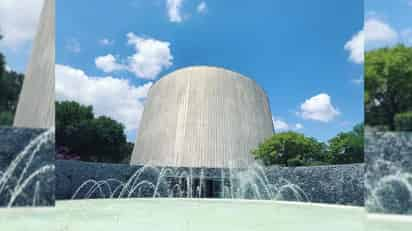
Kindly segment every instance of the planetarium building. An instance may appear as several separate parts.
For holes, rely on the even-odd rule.
[[[158,166],[219,168],[234,167],[239,168],[247,166],[254,160],[250,152],[262,142],[273,134],[273,124],[268,99],[263,90],[252,80],[235,72],[221,68],[205,66],[195,66],[181,69],[167,75],[159,80],[149,91],[131,160],[131,164],[149,164]]]

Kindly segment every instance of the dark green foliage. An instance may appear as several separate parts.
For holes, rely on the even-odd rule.
[[[398,131],[412,131],[412,111],[408,111],[410,112],[405,112],[396,114],[395,117],[394,121],[395,125],[395,129]]]
[[[13,124],[13,119],[14,117],[12,112],[8,111],[2,111],[4,112],[0,112],[0,126],[3,126],[8,125],[8,126]]]
[[[132,151],[133,145],[127,142],[123,125],[105,116],[95,117],[91,106],[83,106],[76,102],[66,102],[56,102],[56,143],[58,147],[64,147],[68,149],[70,153],[74,153],[79,156],[81,160],[90,161],[120,163],[129,159]]]
[[[360,163],[364,161],[364,125],[356,125],[352,131],[340,133],[329,141],[327,162],[331,164],[341,164]]]
[[[302,161],[299,157],[295,157],[297,158],[294,158],[287,160],[287,166],[292,166],[290,167],[297,166],[303,166],[305,165],[303,161],[303,159]]]
[[[5,68],[6,64],[4,56],[0,52],[0,126],[8,126],[12,125],[13,121],[14,114],[17,106],[19,96],[23,81],[23,75],[12,71],[7,71]]]
[[[296,132],[285,132],[276,134],[258,146],[258,148],[252,151],[252,153],[256,159],[261,161],[266,165],[295,166],[309,166],[331,164],[338,164],[361,163],[364,161],[363,146],[363,124],[359,124],[354,127],[352,131],[338,134],[337,136],[329,140],[328,144],[322,143],[313,138],[305,136]]]
[[[391,48],[383,48],[367,52],[365,56],[365,123],[369,126],[384,128],[388,130],[396,130],[395,119],[396,115],[403,112],[412,111],[412,48],[401,45]]]

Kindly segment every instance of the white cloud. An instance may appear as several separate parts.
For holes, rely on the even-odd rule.
[[[102,70],[107,73],[115,71],[127,69],[127,66],[120,64],[117,63],[116,58],[111,54],[107,54],[109,55],[97,57],[95,60],[95,63],[96,67]]]
[[[114,40],[106,39],[108,38],[104,38],[100,40],[99,39],[99,44],[103,46],[109,46],[114,44]]]
[[[298,113],[302,118],[312,120],[323,122],[327,122],[331,121],[337,116],[341,113],[332,105],[331,98],[328,94],[322,93],[308,99],[303,103],[302,103],[300,107],[300,111]]]
[[[398,41],[398,35],[397,31],[393,29],[390,25],[376,18],[370,18],[365,21],[364,27],[365,39],[366,47],[376,47],[392,45]]]
[[[275,131],[276,132],[280,132],[289,130],[289,125],[284,121],[278,118],[274,117],[272,117],[273,124]]]
[[[127,132],[138,128],[143,109],[143,102],[147,96],[149,90],[152,85],[152,82],[139,86],[134,86],[126,80],[114,78],[110,76],[104,77],[90,77],[81,70],[68,66],[56,64],[56,96],[57,100],[73,100],[85,105],[92,105],[97,116],[105,115],[114,119],[124,124]]]
[[[71,38],[66,40],[66,49],[71,52],[74,53],[79,53],[81,52],[81,48],[80,43],[76,38]]]
[[[18,49],[20,48],[29,42],[32,41],[35,35],[40,14],[43,4],[43,0],[0,0],[0,33],[5,37],[0,42],[0,46],[9,48],[14,49]]]
[[[399,41],[399,37],[398,32],[394,29],[388,24],[376,18],[376,14],[374,11],[369,18],[365,21],[363,30],[360,31],[356,34],[345,44],[344,49],[350,52],[349,60],[355,63],[360,64],[364,63],[364,53],[365,49],[367,50],[381,47],[393,45]]]
[[[197,7],[197,12],[202,14],[205,13],[206,13],[207,9],[207,5],[205,1],[203,1],[199,3]]]
[[[298,123],[296,124],[295,125],[295,129],[298,130],[303,129],[303,125],[299,123]]]
[[[362,64],[364,61],[364,30],[360,31],[352,37],[352,39],[345,44],[344,49],[350,52],[349,60],[353,62],[358,64]]]
[[[272,117],[273,125],[276,133],[277,132],[281,132],[293,130],[298,130],[303,129],[303,125],[299,123],[297,123],[294,125],[290,125],[286,122],[280,118],[274,117]]]
[[[5,66],[5,70],[9,72],[10,70],[11,72],[11,67],[10,66],[6,64]]]
[[[181,14],[181,10],[183,2],[183,0],[167,0],[167,8],[169,20],[172,22],[179,23],[183,21],[182,15]]]
[[[135,53],[131,56],[128,57],[126,62],[121,62],[126,64],[122,64],[118,62],[116,58],[111,54],[104,56],[97,57],[95,61],[96,67],[107,73],[122,70],[126,70],[133,73],[136,77],[144,79],[155,79],[163,70],[168,68],[172,65],[173,57],[171,53],[169,42],[162,41],[151,38],[145,38],[141,36],[138,36],[133,33],[128,33],[127,36],[129,45],[133,45],[135,49]]]
[[[168,68],[172,65],[173,57],[171,53],[170,46],[169,42],[162,41],[151,38],[145,38],[138,36],[133,33],[127,33],[128,40],[128,44],[135,46],[136,53],[128,58],[128,67],[129,71],[134,73],[138,77],[145,79],[155,79],[159,73],[163,70]]]

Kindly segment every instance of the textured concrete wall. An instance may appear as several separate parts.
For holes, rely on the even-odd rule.
[[[49,128],[54,126],[54,116],[55,112],[54,108],[55,82],[54,74],[55,54],[55,0],[45,0],[43,9],[39,21],[37,34],[33,46],[31,57],[26,71],[25,78],[22,90],[20,94],[19,102],[14,120],[14,126],[18,127],[37,128]]]
[[[145,164],[149,163],[160,166],[213,167],[236,167],[247,166],[253,159],[249,152],[260,143],[273,134],[273,126],[268,99],[263,90],[253,81],[239,74],[222,68],[200,66],[181,69],[166,76],[157,82],[150,90],[146,103],[137,139],[132,156],[131,164]]]

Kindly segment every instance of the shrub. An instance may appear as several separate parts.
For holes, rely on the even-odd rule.
[[[405,112],[396,114],[394,119],[395,123],[395,129],[399,131],[412,131],[412,111],[408,111],[410,112]]]
[[[305,165],[304,161],[302,161],[299,157],[295,157],[297,158],[294,158],[287,160],[287,165],[290,166],[301,166]]]

